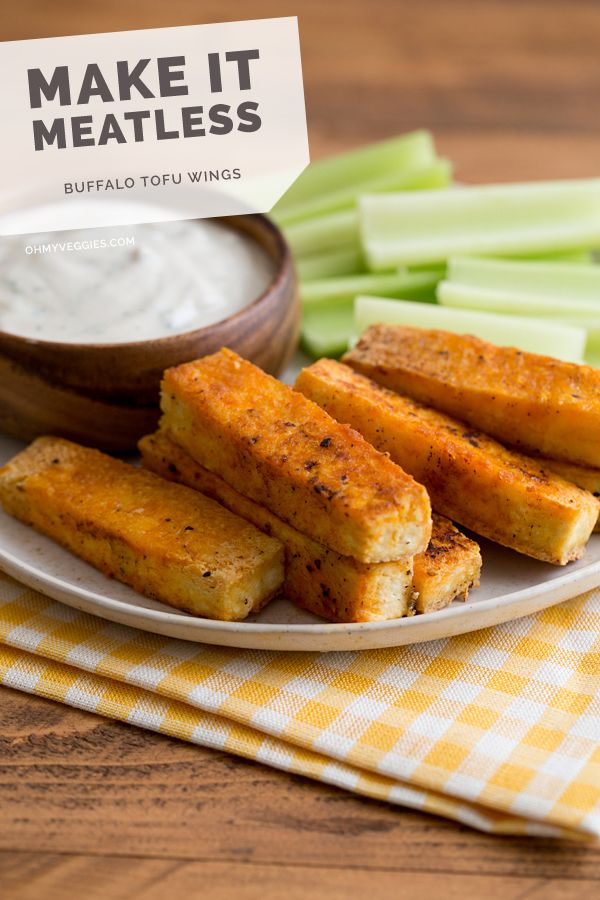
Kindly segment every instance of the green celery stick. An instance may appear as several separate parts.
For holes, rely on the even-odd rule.
[[[421,264],[406,266],[399,266],[398,271],[420,272],[424,271],[429,272],[437,272],[440,279],[446,276],[446,263],[437,263],[435,264]]]
[[[316,218],[294,223],[283,230],[286,238],[296,258],[324,252],[336,251],[341,252],[361,252],[358,225],[358,213],[356,209],[351,209]]]
[[[587,337],[584,355],[584,361],[589,364],[600,369],[600,317],[596,317],[587,319],[575,316],[552,318],[550,321],[568,326],[574,325],[586,328]]]
[[[496,271],[494,261],[485,261],[486,265],[480,270],[478,265],[470,265],[482,260],[465,259],[449,261],[449,274],[474,280],[482,273],[481,281],[494,281],[493,274],[503,276],[495,280],[507,282],[507,286],[501,289],[462,282],[443,281],[438,284],[437,295],[439,303],[448,308],[470,309],[482,311],[531,317],[536,316],[542,321],[584,328],[586,332],[585,360],[593,359],[600,350],[600,291],[593,292],[594,281],[598,282],[600,271],[581,273],[590,276],[579,283],[576,272],[573,280],[574,290],[569,292],[567,279],[559,279],[553,284],[547,269],[593,269],[593,266],[580,267],[571,265],[519,263],[505,267],[503,262]],[[537,271],[523,274],[521,291],[512,287],[517,268],[521,269],[533,266]],[[579,295],[578,286],[590,291],[588,295],[584,289]],[[546,292],[541,294],[542,287]]]
[[[594,263],[593,251],[587,250],[573,250],[540,255],[526,256],[521,255],[504,257],[505,256],[489,257],[455,257],[455,259],[485,259],[491,261],[500,261],[537,262],[570,264],[590,264]],[[409,271],[419,271],[424,270],[431,271],[436,268],[444,274],[447,267],[446,262],[442,263],[423,263],[406,266],[400,266],[401,269],[408,268]]]
[[[360,251],[359,219],[355,204],[351,207],[308,218],[298,219],[282,226],[287,240],[296,256],[301,257],[337,250],[341,252]],[[404,191],[419,191],[429,189],[434,190],[447,185],[447,178],[440,179],[438,170],[412,174],[412,182],[408,175],[404,177],[401,186]],[[356,202],[356,196],[352,202]]]
[[[384,323],[414,326],[429,329],[439,329],[457,333],[468,333],[495,344],[503,346],[514,346],[526,351],[552,356],[560,359],[578,362],[582,361],[586,338],[586,328],[533,318],[459,309],[452,309],[409,301],[384,299],[372,297],[358,297],[355,301],[355,333],[359,335],[371,324]]]
[[[435,152],[431,133],[424,131],[417,131],[313,162],[307,167],[273,208],[272,214],[278,221],[294,215],[294,209],[328,194],[334,194],[351,186],[359,185],[376,177],[408,170],[423,168],[434,162]]]
[[[453,255],[513,255],[538,254],[600,246],[600,179],[579,180],[465,187],[455,189],[363,195],[359,201],[361,238],[368,265],[372,270],[384,270],[395,266],[443,262]]]
[[[575,250],[555,251],[550,253],[529,255],[527,254],[521,254],[510,257],[504,257],[510,259],[515,259],[523,261],[539,261],[569,263],[594,263],[594,257],[593,251],[589,249],[577,249]]]
[[[392,191],[443,188],[448,186],[452,179],[452,167],[450,161],[445,159],[434,159],[431,163],[421,168],[407,170],[403,168],[398,171],[384,174],[374,173],[370,179],[358,184],[350,184],[334,192],[323,193],[293,207],[291,211],[278,212],[276,207],[271,213],[280,226],[285,227],[296,222],[355,207],[360,193],[378,193]]]
[[[459,308],[501,313],[505,314],[547,317],[559,317],[577,319],[583,317],[596,317],[600,325],[600,293],[593,299],[578,299],[575,292],[572,299],[559,293],[552,294],[550,290],[545,294],[537,293],[528,293],[526,289],[520,290],[507,288],[497,289],[459,282],[442,281],[438,284],[437,293],[438,302],[445,307]]]
[[[435,301],[435,289],[440,277],[439,271],[428,272],[424,270],[416,273],[411,273],[401,270],[389,273],[376,274],[370,273],[301,283],[300,293],[304,308],[328,303],[332,306],[352,299],[360,294],[373,293],[378,296],[416,298]]]
[[[347,276],[366,272],[366,266],[361,251],[357,249],[351,250],[335,250],[325,253],[299,258],[296,261],[297,274],[301,282]]]
[[[425,302],[435,302],[435,287],[440,276],[440,271],[427,272],[422,271],[418,273],[397,272],[380,275],[369,274],[337,279],[327,279],[301,285],[301,295],[303,299],[302,346],[310,356],[339,356],[347,349],[349,340],[354,330],[353,300],[356,295],[362,291],[378,288],[382,292],[388,290],[392,296],[401,294]]]
[[[328,303],[312,307],[303,312],[301,336],[301,345],[307,354],[314,358],[326,357],[340,357],[348,348],[348,342],[354,330],[354,316],[353,299],[339,304],[332,305]]]
[[[592,264],[582,264],[553,262],[502,260],[485,258],[453,257],[448,261],[448,270],[447,279],[454,283],[506,292],[516,292],[520,295],[529,294],[536,294],[548,299],[554,298],[561,299],[569,308],[573,300],[586,300],[600,302],[600,266]]]
[[[587,338],[586,341],[586,354],[591,351],[600,351],[600,317],[596,316],[587,318],[580,316],[567,315],[569,316],[558,316],[544,321],[551,321],[568,327],[573,326],[586,329]]]

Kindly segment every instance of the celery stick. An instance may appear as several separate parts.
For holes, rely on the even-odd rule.
[[[600,350],[600,317],[596,316],[587,318],[578,316],[560,316],[554,317],[545,321],[550,321],[568,326],[574,326],[585,329],[587,337],[586,342],[586,352],[592,349]]]
[[[538,261],[571,263],[575,264],[580,263],[590,264],[594,262],[594,255],[592,250],[586,249],[578,249],[574,250],[556,251],[550,253],[524,254],[520,254],[504,258],[513,259],[517,259],[523,261]]]
[[[436,159],[426,166],[410,170],[402,169],[396,172],[382,174],[374,172],[371,178],[359,184],[350,184],[334,192],[322,193],[301,204],[296,204],[290,211],[278,212],[276,207],[272,214],[278,224],[284,228],[299,221],[354,207],[361,193],[379,193],[389,191],[430,189],[447,187],[452,181],[452,165],[447,159]]]
[[[393,266],[442,262],[454,255],[522,255],[600,246],[600,178],[575,181],[535,182],[524,184],[476,186],[455,189],[404,193],[363,195],[359,200],[361,237],[369,268],[383,271]]]
[[[562,317],[550,320],[559,324],[573,325],[586,328],[587,336],[584,357],[585,362],[595,367],[600,368],[600,317],[595,317],[587,320],[583,318],[569,316],[565,318]]]
[[[579,327],[586,330],[586,341],[585,356],[586,360],[600,352],[600,299],[576,299],[572,300],[565,296],[551,296],[507,290],[499,290],[467,284],[446,281],[439,283],[437,291],[438,300],[444,307],[463,310],[472,309],[481,311],[530,317],[538,316],[540,321]]]
[[[361,252],[356,249],[343,250],[341,249],[296,259],[296,267],[298,276],[301,282],[353,275],[366,272],[366,265]]]
[[[600,368],[600,352],[591,352],[589,353],[586,351],[584,362],[588,365],[594,368]]]
[[[285,236],[294,254],[299,257],[336,250],[342,252],[360,252],[360,243],[358,227],[358,214],[355,208],[312,219],[305,220],[294,223],[284,230]]]
[[[526,289],[518,291],[509,288],[497,289],[459,282],[442,281],[438,284],[437,295],[439,303],[445,307],[468,309],[527,316],[558,317],[577,319],[583,317],[596,317],[600,325],[600,294],[594,299],[570,299],[567,295],[553,294],[549,290],[546,294],[528,293]]]
[[[448,262],[448,281],[506,292],[517,292],[521,294],[537,294],[549,299],[553,297],[560,299],[570,308],[573,300],[588,300],[600,304],[600,266],[592,264],[580,264],[552,262],[503,260],[483,258],[453,257]]]
[[[282,225],[287,240],[296,256],[300,257],[337,250],[341,252],[360,251],[360,241],[358,215],[355,205],[359,196],[355,191],[345,208],[319,215],[298,219]],[[442,173],[437,164],[430,169],[406,174],[396,179],[395,188],[407,191],[431,189],[437,189],[448,184],[449,175],[447,169]],[[380,185],[378,189],[384,191],[386,186]]]
[[[381,275],[366,274],[348,278],[322,280],[301,285],[301,294],[303,298],[302,347],[312,356],[339,356],[347,349],[349,340],[354,330],[354,318],[353,305],[354,297],[360,292],[377,288],[381,291],[389,290],[394,295],[401,294],[425,302],[435,302],[435,287],[440,276],[439,271],[423,272],[417,273],[398,272]]]
[[[374,293],[378,296],[416,298],[435,301],[435,289],[440,277],[440,273],[423,271],[414,274],[399,270],[391,273],[376,274],[370,273],[341,278],[327,279],[301,283],[300,293],[304,308],[326,303],[333,305],[352,299],[359,294]]]
[[[314,358],[325,356],[332,357],[338,357],[347,350],[349,339],[354,330],[354,318],[353,299],[336,305],[332,305],[328,303],[309,308],[303,313],[301,337],[301,345],[305,352]]]
[[[447,267],[445,263],[438,263],[434,264],[419,264],[407,266],[401,266],[397,267],[398,271],[406,270],[410,272],[420,272],[424,271],[429,272],[437,272],[440,279],[445,277]]]
[[[431,134],[425,131],[416,131],[311,163],[302,173],[271,211],[277,220],[294,216],[294,208],[328,194],[334,194],[350,186],[359,185],[376,177],[408,170],[423,168],[434,163],[435,153]]]
[[[571,317],[562,317],[556,321],[564,321],[570,324],[575,324],[579,327],[585,327],[587,331],[587,344],[588,348],[594,348],[600,352],[600,319],[597,317],[589,319],[582,319]]]
[[[565,360],[578,362],[582,360],[586,339],[586,329],[561,323],[525,317],[447,308],[427,304],[370,297],[358,297],[355,302],[355,332],[360,335],[370,324],[383,323],[406,325],[450,331],[456,333],[468,333],[499,345],[518,347],[523,350],[552,356]]]
[[[595,368],[600,368],[600,336],[597,332],[594,334],[588,334],[588,339],[586,346],[584,357],[585,363],[594,367]]]

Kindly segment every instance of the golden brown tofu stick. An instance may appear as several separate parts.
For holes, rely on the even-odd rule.
[[[283,581],[283,546],[202,494],[169,482],[100,453],[64,440],[47,437],[38,439],[0,470],[0,499],[6,511],[50,537],[109,576],[118,579],[143,594],[196,615],[226,620],[239,620],[263,606],[280,588]]]
[[[366,563],[407,559],[426,548],[431,533],[431,511],[426,491],[390,460],[377,452],[362,436],[345,425],[340,425],[318,406],[226,348],[213,355],[166,371],[162,387],[163,424],[175,441],[201,465],[225,479],[236,490],[264,506],[298,530],[339,553]]]
[[[592,468],[541,457],[537,461],[544,469],[549,470],[560,476],[566,480],[591,493],[596,497],[600,499],[600,469]],[[594,528],[595,533],[600,531],[600,517]]]
[[[288,598],[307,610],[336,622],[358,622],[401,617],[413,613],[412,560],[371,564],[358,562],[328,549],[301,533],[265,508],[234,490],[224,479],[201,466],[163,432],[142,438],[139,445],[144,466],[157,474],[201,491],[216,500],[234,513],[246,519],[265,533],[278,538],[285,546],[285,578],[283,590]]]
[[[482,535],[534,558],[561,565],[581,556],[598,516],[600,505],[592,495],[550,473],[533,460],[508,450],[489,437],[445,415],[386,389],[342,364],[331,360],[321,360],[300,373],[296,387],[341,421],[350,423],[380,450],[386,452],[428,489],[434,510]]]
[[[518,447],[520,451],[600,468],[600,370],[510,348],[496,346],[471,336],[404,326],[372,325],[363,335],[354,349],[343,357],[343,362],[381,384],[458,418],[505,443]]]
[[[416,610],[420,613],[433,612],[446,606],[456,599],[466,600],[470,589],[478,587],[480,582],[481,556],[478,544],[459,531],[447,518],[434,513],[432,519],[432,536],[427,550],[414,558],[414,568],[413,583],[416,594]]]

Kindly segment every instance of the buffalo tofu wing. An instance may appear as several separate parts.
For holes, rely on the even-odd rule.
[[[280,589],[283,579],[283,547],[279,541],[264,534],[211,499],[98,452],[62,439],[39,438],[0,470],[0,500],[7,512],[54,540],[107,575],[118,579],[142,594],[199,616],[238,621],[260,608]]]
[[[380,450],[386,452],[428,490],[434,510],[479,534],[534,558],[561,565],[581,556],[598,517],[599,503],[591,494],[546,471],[535,461],[508,450],[492,439],[459,421],[382,387],[339,362],[323,359],[300,372],[296,387],[340,421],[350,423]]]
[[[600,370],[510,348],[496,346],[472,336],[403,326],[373,325],[363,335],[354,349],[343,357],[343,362],[382,385],[449,414],[494,437],[505,444],[515,446],[522,452],[600,468]]]
[[[375,450],[356,430],[338,423],[311,401],[227,349],[212,355],[165,371],[162,387],[163,428],[196,462],[223,478],[231,487],[270,510],[293,527],[339,553],[367,563],[408,559],[426,547],[431,533],[431,512],[426,490],[388,458]]]

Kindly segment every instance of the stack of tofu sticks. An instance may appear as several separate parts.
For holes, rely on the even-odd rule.
[[[293,390],[227,349],[166,371],[162,386],[160,431],[141,440],[142,470],[60,438],[42,437],[0,469],[0,499],[6,511],[141,593],[203,617],[240,621],[280,593],[315,614],[340,623],[390,619],[442,608],[480,583],[480,546],[453,524],[544,562],[561,566],[581,556],[598,521],[600,484],[600,371],[492,345],[472,337],[406,327],[377,325],[370,328],[342,362],[323,359],[301,371]]]
[[[443,607],[479,583],[481,558],[478,545],[452,523],[548,564],[563,565],[580,557],[598,521],[600,482],[600,374],[592,369],[489,344],[475,338],[413,328],[373,325],[342,362],[324,359],[301,371],[293,391],[227,350],[166,372],[161,403],[164,414],[159,432],[141,441],[143,463],[158,474],[197,488],[283,543],[285,550],[285,594],[298,604],[328,619],[347,622],[391,618]]]
[[[349,622],[395,618],[444,606],[478,582],[481,560],[478,546],[440,515],[432,517],[428,494],[423,486],[347,424],[341,424],[312,400],[271,377],[227,349],[206,358],[168,370],[163,379],[161,404],[164,413],[159,431],[139,442],[144,466],[160,475],[201,491],[283,544],[285,557],[284,594],[307,610],[334,621]]]

